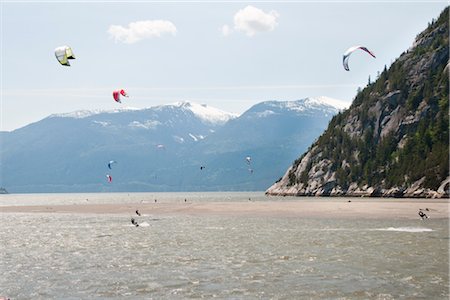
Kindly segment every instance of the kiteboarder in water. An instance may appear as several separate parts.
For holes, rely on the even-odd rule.
[[[139,226],[139,225],[135,219],[133,218],[131,218],[131,223],[137,227]]]
[[[420,210],[419,211],[418,213],[422,220],[429,218],[428,217],[425,213]]]

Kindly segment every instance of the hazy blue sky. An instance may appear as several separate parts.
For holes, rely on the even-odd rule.
[[[1,2],[1,93],[1,130],[13,130],[52,114],[84,109],[111,109],[121,107],[134,107],[141,108],[180,101],[190,101],[207,104],[230,112],[241,113],[256,103],[267,100],[294,100],[312,96],[326,96],[350,102],[353,98],[358,87],[366,85],[369,75],[374,79],[377,73],[411,46],[416,35],[448,5],[447,1],[316,2],[255,2],[111,2]],[[376,60],[361,51],[350,58],[350,73],[342,68],[342,53],[352,45],[365,45],[376,54]],[[60,66],[54,55],[54,49],[62,44],[71,46],[76,57],[69,67]],[[125,88],[131,96],[122,105],[114,102],[110,93],[117,88]]]

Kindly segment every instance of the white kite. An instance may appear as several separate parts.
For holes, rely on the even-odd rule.
[[[55,50],[55,55],[60,64],[66,66],[70,66],[69,59],[75,59],[75,57],[71,47],[67,46],[60,46],[62,47],[57,47]]]
[[[351,47],[344,53],[343,58],[343,65],[345,70],[348,71],[349,71],[348,62],[350,55],[355,51],[359,49],[360,49],[366,52],[372,56],[372,57],[376,58],[373,52],[372,52],[365,47],[361,46],[354,46],[352,47]]]

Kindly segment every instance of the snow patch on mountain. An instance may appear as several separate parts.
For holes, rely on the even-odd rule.
[[[214,124],[221,125],[227,122],[231,119],[237,118],[239,115],[231,113],[212,107],[205,104],[201,104],[183,101],[184,102],[178,102],[171,104],[164,105],[164,107],[168,107],[179,108],[183,109],[183,110],[192,112],[198,118],[205,122]]]
[[[266,101],[258,104],[251,108],[249,112],[258,117],[266,117],[271,114],[275,114],[284,111],[290,111],[298,113],[302,115],[307,115],[314,114],[319,112],[325,115],[334,114],[344,109],[349,107],[350,104],[343,101],[327,97],[312,97],[293,101]]]
[[[142,110],[142,109],[131,107],[123,107],[125,108],[121,108],[110,110],[97,109],[91,110],[80,110],[72,112],[67,113],[63,113],[53,114],[48,117],[50,118],[72,118],[79,119],[86,118],[91,116],[100,114],[105,113],[118,113],[132,111]]]
[[[271,115],[276,114],[274,111],[270,110],[264,110],[263,112],[259,112],[257,113],[257,117],[267,117]]]
[[[278,102],[279,106],[278,107],[286,108],[286,109],[294,111],[303,112],[310,110],[328,110],[332,109],[336,110],[340,110],[346,107],[342,101],[326,97],[319,97],[315,98],[311,96],[310,98],[300,99],[301,100],[292,101]]]
[[[197,137],[194,136],[196,135],[194,135],[190,133],[189,132],[189,136],[195,141],[198,141]]]
[[[152,120],[148,120],[143,123],[136,121],[134,121],[128,124],[129,127],[139,128],[148,129],[154,129],[159,125],[161,125],[161,122]]]
[[[94,124],[98,124],[103,127],[107,127],[108,126],[112,124],[110,122],[98,121],[93,121]]]
[[[176,142],[181,144],[184,143],[185,140],[183,140],[185,139],[179,136],[173,136],[173,137]]]
[[[320,96],[316,98],[309,98],[312,99],[316,99],[321,102],[327,104],[336,108],[340,110],[342,110],[346,109],[350,107],[351,103],[349,102],[324,96]]]
[[[205,138],[205,136],[201,135],[195,135],[191,133],[189,133],[189,136],[196,142]]]

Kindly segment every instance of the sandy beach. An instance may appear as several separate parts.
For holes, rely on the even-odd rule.
[[[133,214],[137,208],[141,214],[156,215],[178,215],[182,214],[193,215],[216,215],[271,216],[330,218],[387,219],[417,219],[420,208],[431,218],[436,219],[449,218],[449,200],[440,200],[430,199],[405,201],[405,199],[398,201],[394,199],[381,201],[368,199],[360,200],[350,200],[342,199],[295,201],[270,201],[258,202],[254,201],[242,202],[211,202],[165,203],[137,203],[115,204],[82,204],[60,205],[4,206],[0,208],[1,213],[49,213],[112,214]]]

